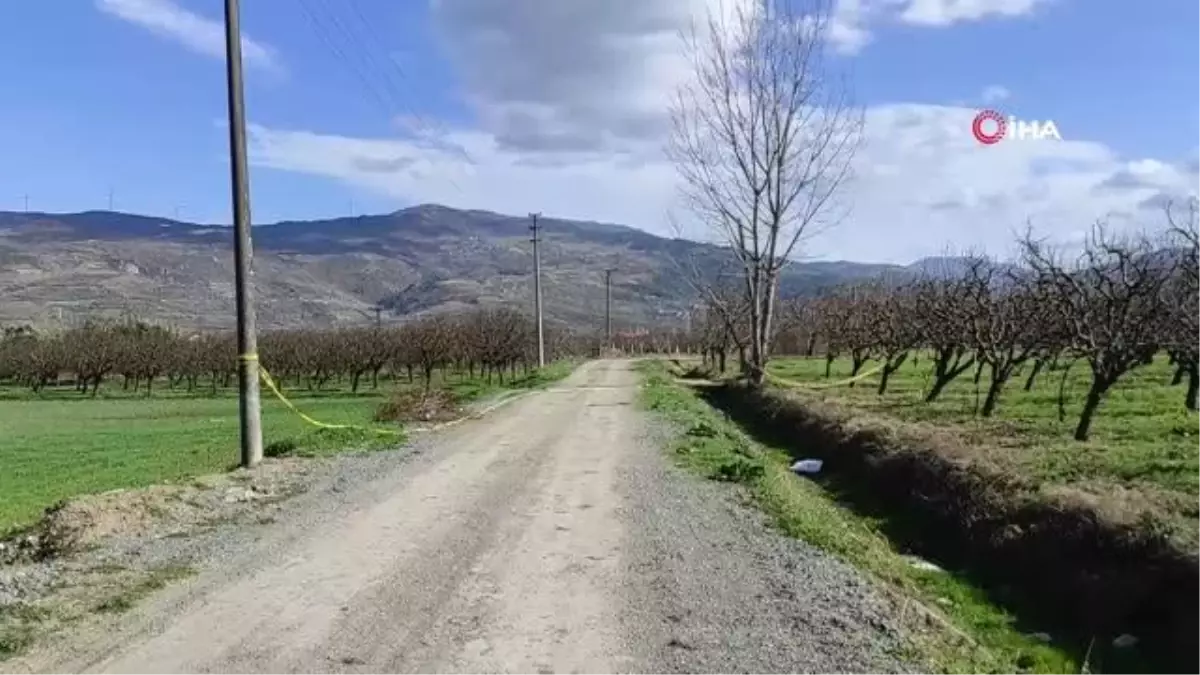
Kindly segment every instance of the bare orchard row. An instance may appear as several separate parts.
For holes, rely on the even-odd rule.
[[[1198,385],[1198,269],[1195,210],[1190,220],[1157,238],[1115,238],[1098,228],[1076,256],[1069,259],[1028,236],[1020,242],[1023,253],[1018,263],[1001,264],[979,257],[954,258],[944,269],[928,271],[919,277],[886,277],[836,287],[814,297],[784,301],[773,347],[775,353],[824,354],[828,365],[841,356],[850,359],[854,375],[871,359],[880,365],[879,394],[886,393],[890,376],[918,350],[933,352],[931,384],[925,400],[935,401],[949,383],[966,371],[987,372],[989,385],[980,415],[992,416],[1009,381],[1023,369],[1030,382],[1049,365],[1087,364],[1091,372],[1091,382],[1074,437],[1086,441],[1093,415],[1112,387],[1129,371],[1149,363],[1156,353],[1166,352],[1177,369],[1175,381],[1188,380],[1185,407],[1196,410]],[[740,290],[734,287],[714,291],[700,335],[706,353],[723,367],[727,352],[746,354],[750,336]]]
[[[428,386],[435,370],[449,364],[490,379],[536,366],[537,360],[534,323],[528,317],[508,309],[487,309],[451,315],[433,315],[393,326],[268,331],[260,335],[258,349],[262,365],[283,385],[319,389],[335,378],[347,379],[355,392],[364,380],[376,384],[381,371],[421,378]],[[113,322],[91,321],[77,328],[55,333],[39,333],[24,327],[7,329],[0,343],[0,380],[14,381],[38,391],[66,380],[80,391],[94,395],[108,378],[119,375],[127,385],[151,395],[155,380],[166,377],[170,385],[189,388],[228,386],[236,375],[237,347],[233,333],[187,333],[133,319]],[[596,350],[595,342],[549,328],[546,333],[546,358],[551,360]]]

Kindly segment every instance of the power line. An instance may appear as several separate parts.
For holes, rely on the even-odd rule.
[[[353,13],[363,27],[368,42],[377,47],[382,55],[382,60],[391,68],[383,68],[388,73],[398,75],[399,84],[397,89],[401,90],[411,83],[405,70],[389,52],[373,25],[363,14],[356,0],[348,0],[347,4],[351,7]],[[440,132],[443,128],[439,124],[431,124],[415,109],[400,102],[399,106],[403,106],[426,132],[432,134]],[[450,144],[468,163],[475,164],[474,158],[468,153],[466,149],[456,144]],[[389,81],[395,82],[397,78],[389,78]]]
[[[396,93],[404,88],[403,81],[407,79],[399,64],[386,55],[386,50],[369,22],[356,5],[350,3],[354,13],[366,30],[356,32],[350,20],[344,21],[321,0],[300,0],[301,8],[316,33],[339,61],[352,72],[378,105],[386,118],[391,119],[402,110],[408,113],[423,129],[425,137],[437,136],[437,130],[422,116],[404,102],[404,95]],[[450,148],[472,165],[475,161],[465,149],[454,143],[443,144],[441,149]],[[382,65],[372,49],[373,44],[385,53],[382,59],[390,68]],[[462,189],[452,177],[446,175],[446,180],[461,194]],[[400,78],[399,85],[395,78],[387,77],[393,73],[398,73]],[[311,3],[319,4],[324,12],[316,11]],[[371,75],[375,73],[382,73],[379,83]]]
[[[361,83],[375,98],[386,115],[390,114],[388,104],[371,82],[356,65],[352,64],[346,54],[328,35],[324,29],[321,21],[306,0],[300,0],[300,6],[319,37],[341,62],[347,66],[355,75]]]

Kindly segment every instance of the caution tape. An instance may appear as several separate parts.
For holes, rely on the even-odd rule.
[[[389,429],[349,424],[333,424],[322,422],[306,414],[285,396],[275,381],[265,368],[260,365],[258,369],[261,380],[281,402],[300,417],[304,421],[313,426],[326,429],[356,429],[384,435],[401,435],[400,431]],[[239,356],[239,360],[245,362],[258,360],[257,354],[244,354]]]
[[[783,378],[767,373],[767,377],[772,380],[790,387],[800,389],[804,389],[817,390],[842,386],[864,379],[876,373],[883,368],[883,363],[857,375],[840,381],[825,383],[810,383],[800,382]]]

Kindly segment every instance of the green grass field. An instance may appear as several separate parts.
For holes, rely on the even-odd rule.
[[[193,395],[158,384],[152,398],[123,391],[119,380],[103,384],[96,399],[63,388],[36,395],[23,388],[0,388],[0,534],[33,523],[47,506],[74,495],[146,485],[228,470],[237,465],[239,449],[238,402],[234,390],[220,390],[214,397],[204,385]],[[375,449],[402,444],[404,435],[386,435],[364,431],[314,428],[286,407],[264,387],[262,413],[265,446],[286,441],[300,455],[319,455],[348,450]],[[283,391],[306,414],[322,422],[401,430],[400,426],[372,422],[375,410],[396,387],[414,386],[401,382],[381,381],[378,391],[364,385],[356,395],[336,384],[316,393],[293,387]],[[501,384],[452,375],[434,384],[452,391],[461,402],[512,388],[537,388],[570,373],[573,363],[563,362]]]
[[[1059,420],[1058,391],[1062,371],[1040,373],[1031,392],[1024,391],[1025,372],[1013,378],[1004,391],[994,417],[987,419],[975,416],[977,394],[971,370],[962,375],[932,405],[922,402],[930,384],[931,361],[924,357],[908,363],[892,376],[886,394],[877,395],[878,375],[869,376],[852,387],[840,386],[823,389],[796,389],[802,394],[882,416],[952,430],[971,447],[978,449],[977,458],[1015,472],[1045,486],[1067,486],[1112,500],[1120,498],[1133,507],[1151,506],[1164,513],[1194,542],[1200,489],[1200,455],[1197,448],[1199,417],[1184,407],[1184,385],[1169,386],[1173,370],[1162,355],[1153,364],[1133,370],[1115,386],[1097,414],[1089,441],[1077,442],[1071,437],[1090,380],[1087,365],[1079,362],[1068,372],[1066,419]],[[817,385],[826,384],[824,359],[783,358],[772,361],[769,372],[792,381]],[[835,361],[831,380],[847,378],[851,369],[848,361]],[[979,400],[986,394],[987,371],[980,382]]]

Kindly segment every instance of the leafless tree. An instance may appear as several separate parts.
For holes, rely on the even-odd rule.
[[[868,310],[868,299],[873,291],[871,283],[860,282],[848,284],[834,289],[824,300],[821,323],[827,340],[825,377],[831,376],[832,362],[841,354],[848,354],[851,360],[851,377],[857,376],[866,362],[872,358],[879,349],[870,330],[872,319]],[[856,386],[852,380],[848,386]]]
[[[1161,253],[1144,237],[1121,237],[1111,234],[1101,225],[1095,225],[1078,259],[1066,263],[1043,243],[1028,233],[1021,242],[1026,262],[1037,275],[1037,283],[1044,291],[1045,306],[1053,309],[1069,332],[1071,350],[1091,366],[1092,380],[1074,435],[1076,440],[1087,440],[1094,414],[1112,386],[1127,372],[1149,362],[1161,345],[1164,314],[1163,297],[1174,266],[1164,261]]]
[[[748,377],[757,386],[763,382],[771,341],[775,303],[781,271],[788,263],[803,235],[832,222],[834,197],[850,172],[850,161],[861,137],[862,113],[850,105],[825,68],[825,41],[829,24],[828,0],[780,3],[747,3],[727,12],[711,12],[702,26],[692,28],[685,40],[693,78],[679,89],[672,107],[673,132],[669,152],[681,176],[687,209],[729,246],[741,267],[749,326]]]
[[[1171,277],[1165,287],[1164,308],[1166,312],[1165,345],[1176,369],[1174,385],[1187,376],[1187,390],[1185,396],[1185,406],[1190,410],[1197,410],[1197,391],[1200,386],[1200,369],[1198,363],[1200,344],[1200,284],[1197,277],[1200,272],[1200,223],[1197,200],[1190,200],[1181,216],[1171,207],[1167,207],[1167,218],[1170,226],[1167,252],[1175,263]]]
[[[912,350],[918,346],[920,338],[917,324],[913,319],[916,295],[913,288],[909,286],[892,287],[880,282],[866,298],[866,312],[868,319],[865,329],[871,340],[877,346],[882,362],[880,381],[877,390],[878,395],[885,395],[890,378],[907,360]]]
[[[999,271],[995,265],[989,262],[969,268],[973,278],[968,281],[971,349],[976,353],[981,370],[986,365],[990,375],[987,394],[979,414],[989,418],[994,412],[1003,389],[1014,373],[1038,352],[1041,322],[1038,318],[1046,314],[1045,304],[1027,275],[1009,270]]]
[[[963,269],[949,272],[940,278],[926,278],[917,282],[915,292],[915,306],[913,317],[924,346],[932,351],[933,365],[933,382],[925,398],[926,402],[936,401],[949,383],[975,364],[974,352],[970,348],[970,282],[980,276],[972,270],[989,262],[978,256],[966,256]]]

